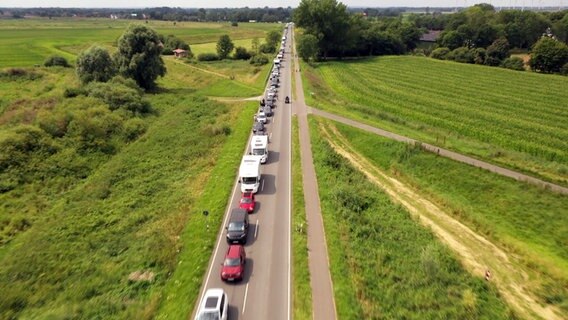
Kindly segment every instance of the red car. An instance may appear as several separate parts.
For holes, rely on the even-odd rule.
[[[254,212],[255,208],[255,198],[253,193],[251,192],[247,192],[243,193],[241,198],[239,207],[245,210],[249,213],[250,213]]]
[[[246,262],[246,256],[244,248],[242,245],[230,245],[226,255],[224,263],[222,264],[221,275],[221,279],[225,281],[238,281],[243,279],[244,273],[244,266]]]

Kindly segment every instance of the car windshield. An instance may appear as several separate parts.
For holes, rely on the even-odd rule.
[[[240,264],[240,259],[238,258],[227,258],[226,260],[225,258],[224,266],[232,267],[241,265]]]
[[[245,224],[242,222],[231,222],[228,227],[228,231],[244,231],[245,229]]]
[[[252,154],[255,155],[264,155],[265,151],[264,153],[264,149],[253,149]]]
[[[248,184],[256,183],[257,181],[257,177],[243,177],[242,180],[243,183]]]
[[[219,314],[216,312],[204,312],[199,315],[198,320],[219,320]]]

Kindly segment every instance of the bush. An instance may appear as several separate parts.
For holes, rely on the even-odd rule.
[[[445,60],[447,56],[450,52],[450,49],[446,47],[441,47],[432,51],[432,52],[430,55],[431,58],[442,60]]]
[[[501,67],[513,70],[521,71],[525,71],[524,64],[524,63],[522,59],[518,57],[511,57],[506,59],[502,62]]]
[[[63,95],[64,95],[65,98],[71,98],[76,97],[80,95],[86,95],[87,93],[85,89],[81,88],[66,88]]]
[[[162,51],[162,55],[174,55],[174,53],[172,49],[170,48],[164,48]]]
[[[262,53],[275,53],[276,49],[276,47],[274,46],[269,45],[269,44],[264,43],[259,46],[259,52]]]
[[[51,56],[44,62],[44,66],[48,67],[57,66],[66,67],[70,67],[70,65],[67,60],[63,57],[59,56]]]
[[[127,84],[129,80],[121,79],[120,78],[106,83],[93,82],[87,86],[88,95],[102,100],[108,105],[110,110],[124,109],[134,113],[138,113],[142,114],[151,112],[151,107],[150,103],[142,98],[141,89],[137,87],[137,89]]]
[[[235,21],[231,23],[231,26],[234,27],[238,27],[238,22]]]
[[[214,61],[219,60],[219,56],[217,54],[213,53],[202,53],[197,56],[197,59],[200,61]]]
[[[483,48],[477,48],[473,50],[474,63],[477,64],[483,64],[485,63],[486,55],[486,50]]]
[[[472,52],[469,48],[465,47],[460,47],[455,49],[447,55],[447,59],[462,63],[474,63],[474,57]]]
[[[248,52],[246,48],[242,47],[238,47],[235,49],[234,58],[234,59],[239,60],[247,60],[251,58],[251,54]]]
[[[263,54],[257,54],[250,59],[250,64],[252,64],[256,66],[261,66],[266,64],[269,63],[270,60],[268,56]]]
[[[124,132],[123,130],[125,140],[128,141],[133,141],[146,132],[147,127],[146,124],[143,119],[137,118],[131,118],[124,123]]]
[[[568,63],[567,63],[565,64],[564,64],[560,71],[561,74],[564,75],[568,76]]]
[[[12,80],[19,79],[33,80],[38,79],[42,77],[42,75],[25,69],[19,68],[10,68],[0,72],[0,78],[3,77],[8,78]]]

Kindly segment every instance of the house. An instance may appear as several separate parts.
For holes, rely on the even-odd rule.
[[[188,56],[188,54],[187,50],[179,49],[180,48],[173,50],[173,52],[176,58],[183,58]]]

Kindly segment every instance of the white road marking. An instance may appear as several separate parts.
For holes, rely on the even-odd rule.
[[[243,304],[242,314],[244,314],[244,313],[246,309],[246,303],[248,291],[249,284],[247,283],[246,285]]]
[[[261,192],[262,192],[264,188],[264,184],[265,180],[263,179],[262,178]]]
[[[255,225],[255,232],[254,237],[256,240],[258,233],[259,225],[259,221],[257,218]]]
[[[272,131],[269,136],[269,141],[272,140]]]

